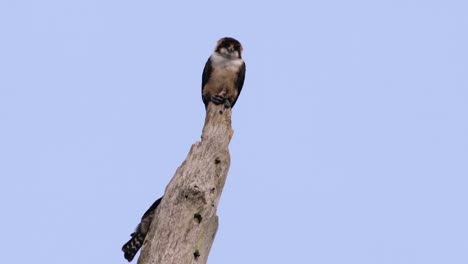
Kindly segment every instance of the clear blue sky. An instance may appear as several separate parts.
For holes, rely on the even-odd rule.
[[[231,143],[232,164],[219,209],[220,226],[208,263],[318,263],[323,264],[468,263],[468,3],[464,1],[289,1],[282,3],[267,1],[166,1],[30,1],[0,0],[0,206],[2,211],[0,223],[2,263],[126,263],[120,249],[146,209],[160,195],[194,142],[199,139],[204,118],[204,109],[200,95],[201,71],[218,38],[226,36],[235,37],[243,43],[247,72],[245,87],[233,113],[234,138]]]

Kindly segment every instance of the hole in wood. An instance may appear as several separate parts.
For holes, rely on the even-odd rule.
[[[218,158],[215,159],[215,164],[218,164],[222,161]]]
[[[202,217],[200,213],[196,213],[195,215],[194,213],[194,218],[198,223],[199,224],[200,224],[203,218]]]
[[[214,186],[211,190],[211,194],[214,194],[215,190],[215,188]]]
[[[199,250],[197,250],[193,253],[195,260],[199,259],[197,258],[200,257],[200,255]]]
[[[220,109],[219,114],[223,114],[223,111],[221,110]]]

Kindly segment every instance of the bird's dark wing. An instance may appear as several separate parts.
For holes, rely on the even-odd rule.
[[[206,107],[209,102],[209,98],[205,98],[203,95],[203,90],[205,85],[206,85],[210,78],[212,70],[212,66],[210,57],[207,61],[204,68],[202,76],[202,99]]]
[[[237,96],[233,102],[232,101],[231,107],[235,107],[234,106],[242,90],[245,78],[246,66],[245,61],[241,66],[239,70],[237,79],[236,84],[237,92]]]
[[[159,205],[163,197],[160,197],[160,198],[156,200],[144,214],[142,218],[143,219],[150,215],[154,213],[156,209]]]
[[[156,200],[144,214],[141,219],[142,220],[143,220],[154,213],[156,209],[159,205],[163,197],[160,197],[160,198]],[[136,231],[131,234],[132,238],[137,233],[141,231],[141,223],[139,223],[135,230]]]

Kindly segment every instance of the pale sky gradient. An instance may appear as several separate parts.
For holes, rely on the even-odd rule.
[[[218,39],[225,36],[235,37],[243,43],[247,72],[244,89],[233,113],[234,137],[230,146],[232,164],[219,209],[220,225],[209,259],[210,264],[220,263],[415,264],[468,264],[468,1],[229,1],[104,1],[0,0],[0,149],[1,263],[77,264],[90,263],[126,263],[120,249],[144,212],[161,194],[193,143],[199,139],[204,118],[204,109],[200,94],[201,72]]]

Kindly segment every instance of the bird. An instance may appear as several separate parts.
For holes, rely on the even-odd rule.
[[[222,104],[227,108],[233,108],[241,92],[245,78],[246,66],[242,56],[243,47],[239,41],[230,37],[225,37],[218,40],[217,44],[214,51],[208,59],[205,65],[202,76],[202,99],[206,110],[210,101],[217,105]]]
[[[138,225],[135,230],[131,235],[131,239],[123,245],[122,250],[124,253],[124,257],[128,262],[132,261],[136,254],[142,246],[148,232],[149,232],[152,221],[154,217],[154,214],[161,201],[163,197],[157,199],[144,214],[141,219],[141,221]]]

